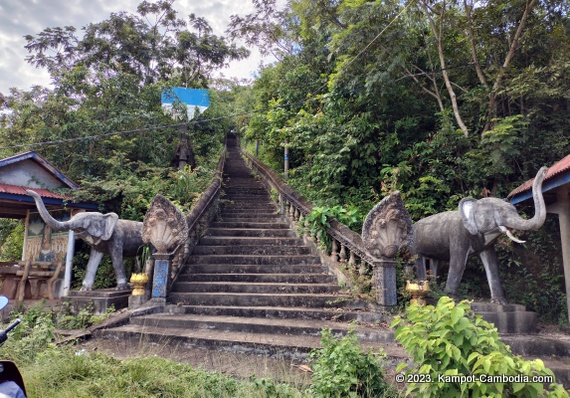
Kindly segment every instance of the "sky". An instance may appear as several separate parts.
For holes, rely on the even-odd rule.
[[[25,61],[27,55],[25,35],[36,35],[46,28],[72,26],[76,28],[79,36],[82,27],[105,20],[114,12],[125,11],[134,13],[141,0],[0,0],[0,93],[9,94],[9,88],[14,87],[28,91],[34,85],[50,86],[49,74],[44,69],[37,69]],[[188,14],[193,13],[200,17],[204,17],[212,27],[215,35],[223,35],[230,20],[230,16],[234,14],[245,15],[253,10],[252,0],[216,0],[212,1],[176,0],[174,6],[180,18],[186,19]],[[221,70],[220,73],[227,77],[252,78],[262,59],[258,52],[252,50],[252,54],[248,59],[231,63],[229,67]]]

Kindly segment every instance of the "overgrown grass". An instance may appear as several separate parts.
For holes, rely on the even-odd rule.
[[[24,378],[29,397],[221,397],[306,397],[306,393],[288,384],[277,383],[270,379],[253,378],[247,381],[241,381],[217,372],[208,372],[202,369],[195,369],[190,365],[155,356],[148,356],[126,359],[119,359],[101,352],[91,352],[74,345],[64,346],[53,346],[55,324],[76,327],[85,327],[96,321],[106,317],[92,317],[84,310],[74,317],[65,311],[49,309],[40,303],[26,310],[18,307],[11,315],[11,320],[20,317],[22,322],[10,335],[8,340],[0,350],[3,359],[10,359],[16,362]]]
[[[208,372],[202,369],[196,369],[189,365],[158,357],[145,357],[120,360],[102,353],[90,353],[78,350],[74,347],[49,348],[38,356],[35,362],[21,368],[30,397],[51,397],[70,398],[93,397],[109,398],[166,397],[307,397],[306,393],[302,392],[287,384],[278,384],[268,379],[255,379],[251,381],[240,381],[216,372]]]

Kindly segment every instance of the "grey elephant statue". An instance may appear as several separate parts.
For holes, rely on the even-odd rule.
[[[420,220],[414,224],[414,245],[413,252],[420,257],[416,263],[419,274],[425,274],[425,258],[431,259],[432,272],[436,275],[438,263],[443,260],[449,262],[449,270],[445,288],[445,292],[453,297],[457,297],[457,292],[465,270],[468,256],[476,254],[482,259],[490,289],[492,303],[507,304],[499,278],[498,263],[494,247],[495,240],[504,233],[512,240],[518,243],[524,243],[513,236],[510,230],[518,230],[522,231],[537,230],[543,225],[546,215],[546,210],[542,190],[542,183],[549,168],[543,167],[537,173],[532,188],[535,213],[531,219],[525,219],[518,214],[516,209],[510,202],[497,198],[485,198],[477,200],[472,198],[465,198],[460,201],[458,210],[439,213]]]
[[[123,256],[131,257],[136,256],[138,249],[143,245],[142,234],[143,223],[134,221],[120,219],[116,213],[103,214],[96,212],[84,212],[74,215],[69,221],[61,222],[56,220],[50,215],[43,202],[40,195],[29,189],[26,193],[34,198],[40,215],[46,224],[55,230],[64,231],[73,230],[76,237],[84,240],[92,247],[85,277],[82,283],[81,291],[92,290],[97,269],[104,254],[110,254],[117,282],[117,290],[129,289],[123,262]]]

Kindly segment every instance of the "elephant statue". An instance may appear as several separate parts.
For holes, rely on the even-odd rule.
[[[457,297],[458,290],[466,265],[468,256],[477,254],[483,262],[491,294],[491,302],[502,304],[507,304],[499,278],[498,263],[494,247],[494,241],[503,233],[516,243],[524,243],[513,236],[510,230],[538,230],[544,223],[546,216],[546,210],[542,190],[542,183],[549,168],[543,167],[537,173],[532,188],[535,213],[531,219],[523,219],[512,204],[499,198],[483,198],[478,200],[471,198],[465,198],[460,201],[458,210],[439,213],[420,220],[414,224],[414,243],[413,252],[420,257],[416,263],[418,274],[425,274],[425,258],[431,259],[432,271],[437,272],[437,264],[441,261],[449,261],[449,270],[445,288],[446,293],[453,297]]]
[[[26,190],[27,194],[34,198],[40,215],[46,224],[56,231],[74,231],[76,237],[85,240],[91,247],[90,257],[87,266],[87,271],[83,281],[81,291],[92,290],[97,269],[104,254],[110,254],[117,281],[117,290],[129,289],[123,262],[123,256],[136,256],[138,249],[143,245],[142,236],[143,223],[134,221],[120,219],[116,213],[103,214],[96,212],[84,212],[74,215],[69,221],[59,222],[52,217],[47,210],[39,194],[31,190]]]

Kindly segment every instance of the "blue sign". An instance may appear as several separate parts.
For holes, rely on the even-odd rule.
[[[209,93],[208,90],[202,89],[192,89],[176,87],[162,90],[161,99],[162,107],[175,116],[172,111],[172,107],[174,103],[180,103],[186,105],[189,119],[193,119],[196,108],[200,114],[209,107],[210,103]]]

